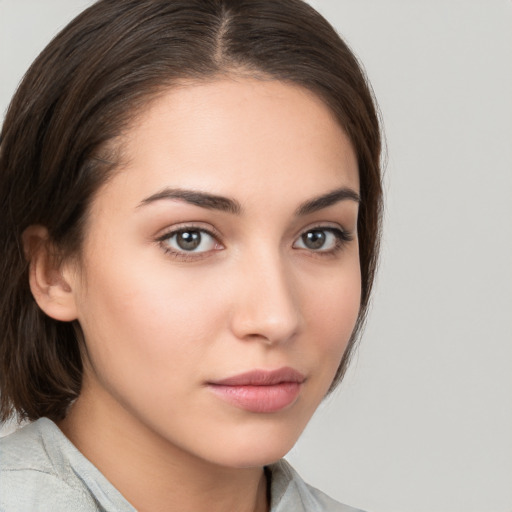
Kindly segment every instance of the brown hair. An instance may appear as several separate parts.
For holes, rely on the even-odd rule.
[[[330,108],[350,138],[358,158],[361,202],[358,224],[362,286],[361,307],[357,324],[332,387],[341,380],[366,314],[376,266],[381,219],[380,134],[378,117],[370,88],[354,55],[325,19],[302,0],[100,0],[72,21],[44,50],[29,69],[9,107],[0,138],[0,237],[2,244],[0,275],[4,276],[0,294],[0,419],[5,420],[14,413],[31,420],[46,416],[57,421],[65,416],[68,405],[79,395],[81,385],[80,326],[76,323],[58,322],[46,316],[35,303],[28,284],[28,265],[21,246],[22,231],[33,224],[45,225],[53,243],[65,255],[79,253],[87,209],[96,190],[104,182],[115,165],[105,153],[108,143],[120,135],[134,116],[160,90],[184,79],[208,79],[224,73],[247,72],[301,85],[318,95]]]

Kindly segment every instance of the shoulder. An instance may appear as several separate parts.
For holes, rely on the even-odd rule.
[[[55,512],[96,512],[102,510],[75,473],[67,460],[64,452],[59,449],[59,444],[51,442],[55,436],[58,441],[59,432],[58,427],[51,421],[43,418],[11,434],[0,439],[0,512],[50,511]]]
[[[53,422],[44,418],[17,430],[13,433],[4,437],[0,438],[0,452],[2,456],[0,459],[0,470],[4,472],[32,469],[39,472],[53,474],[58,472],[61,461],[55,459],[55,451],[53,446],[51,445],[52,429]]]
[[[297,512],[362,512],[362,511],[338,502],[319,490],[305,483],[300,476],[291,466],[288,462],[282,460],[266,468],[271,472],[271,512],[284,512],[289,510],[293,510]]]
[[[0,512],[24,512],[28,511],[39,512],[88,512],[100,512],[101,510],[90,495],[85,491],[71,487],[54,475],[31,469],[21,469],[17,470],[0,470],[1,487],[0,500]]]

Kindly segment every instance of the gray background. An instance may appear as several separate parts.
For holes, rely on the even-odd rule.
[[[512,1],[504,0],[310,0],[332,22],[363,61],[381,107],[387,136],[388,160],[385,182],[387,200],[382,261],[370,319],[360,348],[342,387],[325,402],[288,458],[308,481],[340,500],[374,512],[512,512],[512,208]],[[49,39],[90,1],[84,0],[0,0],[0,113],[4,111],[21,75]]]

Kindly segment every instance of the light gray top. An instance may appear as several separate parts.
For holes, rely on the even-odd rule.
[[[65,436],[54,422],[46,418],[42,418],[5,437],[0,439],[0,512],[135,512],[134,508],[114,487],[89,460],[85,458]],[[319,491],[307,485],[286,461],[282,460],[268,467],[272,476],[271,481],[271,512],[358,512],[356,509],[340,504]]]

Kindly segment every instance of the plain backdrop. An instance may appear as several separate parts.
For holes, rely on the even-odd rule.
[[[512,1],[506,0],[310,0],[312,4],[330,20],[364,64],[380,104],[387,138],[386,205],[382,260],[370,318],[357,355],[341,388],[323,404],[289,458],[305,479],[343,502],[374,512],[512,512]],[[2,115],[17,84],[30,63],[58,30],[91,2],[86,0],[0,0],[0,111]]]

